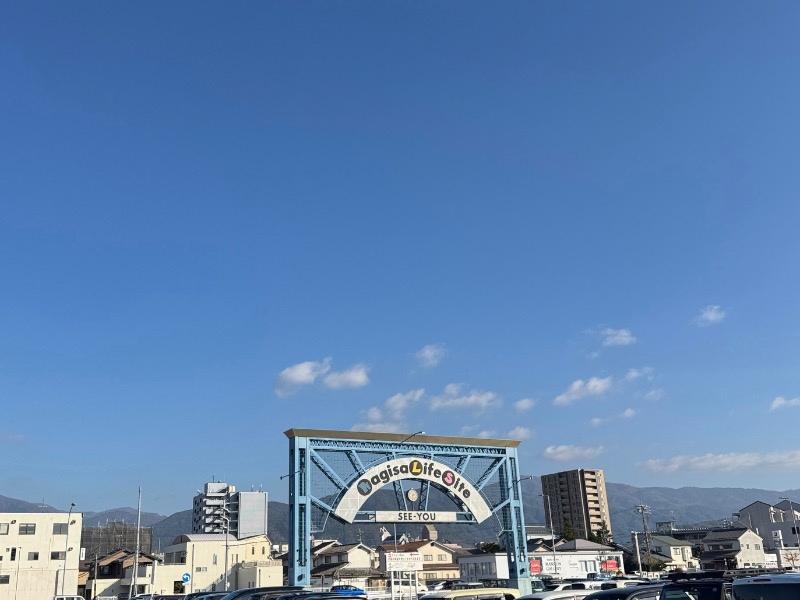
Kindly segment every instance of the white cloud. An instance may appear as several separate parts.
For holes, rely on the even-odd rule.
[[[14,434],[6,432],[0,431],[0,442],[19,443],[25,440],[25,436],[21,434]]]
[[[320,361],[306,361],[293,365],[282,370],[275,381],[274,388],[276,395],[281,396],[286,396],[296,392],[299,387],[312,384],[320,377],[326,374],[330,370],[332,358],[328,357]]]
[[[369,378],[368,373],[369,369],[366,365],[358,364],[346,370],[338,372],[332,372],[325,376],[323,382],[325,386],[331,389],[359,388],[369,384]]]
[[[431,401],[431,410],[455,409],[476,409],[480,412],[493,408],[501,406],[502,402],[500,398],[496,393],[489,391],[471,390],[464,392],[464,385],[452,383],[446,386],[442,395],[433,397]]]
[[[425,389],[416,389],[409,392],[396,394],[387,399],[382,406],[373,406],[363,412],[364,421],[355,424],[350,431],[391,432],[398,433],[408,431],[408,426],[406,420],[406,414],[411,405],[421,400],[425,394]]]
[[[447,350],[445,344],[431,344],[423,347],[415,353],[415,358],[419,366],[425,368],[431,368],[437,366],[447,354]]]
[[[777,410],[782,408],[800,406],[800,397],[793,398],[788,400],[783,397],[778,396],[774,399],[770,405],[769,411]]]
[[[695,322],[698,326],[705,327],[721,323],[726,317],[727,313],[720,305],[708,305],[700,311],[700,314],[695,318]]]
[[[603,417],[595,417],[590,420],[590,426],[596,427],[614,420],[628,419],[634,417],[637,411],[631,408],[627,408],[622,412],[617,415],[613,416]]]
[[[558,405],[568,405],[576,401],[586,397],[600,395],[609,390],[614,379],[610,376],[605,378],[592,377],[586,382],[580,379],[574,381],[565,392],[561,394],[554,399],[553,404]]]
[[[654,389],[649,391],[644,395],[644,399],[648,401],[658,401],[664,398],[665,394],[666,395],[663,389]]]
[[[637,340],[628,329],[620,329],[606,328],[601,332],[603,337],[602,345],[606,347],[617,346],[626,346],[636,343]]]
[[[492,430],[484,430],[482,431],[478,432],[477,437],[482,438],[493,438],[495,434],[496,433]]]
[[[517,401],[514,406],[517,411],[523,412],[531,409],[536,403],[535,399],[528,398],[524,398]]]
[[[643,377],[647,377],[648,379],[652,379],[651,374],[652,376],[653,369],[650,367],[645,367],[641,369],[637,369],[633,368],[629,369],[624,378],[627,381],[634,381]]]
[[[561,462],[566,462],[579,459],[589,459],[594,458],[601,454],[604,450],[604,446],[592,447],[583,447],[571,445],[555,445],[546,447],[544,454],[544,458]]]
[[[651,459],[644,464],[649,470],[657,472],[674,472],[680,470],[707,471],[732,471],[770,467],[789,468],[795,468],[800,467],[800,450],[793,450],[789,451],[760,453],[742,453],[708,454],[693,456],[682,455],[666,459]]]
[[[507,435],[509,439],[522,440],[530,438],[532,436],[532,432],[528,427],[519,426],[509,431]]]

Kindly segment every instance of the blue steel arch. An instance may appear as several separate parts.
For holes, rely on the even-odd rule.
[[[337,431],[304,429],[290,429],[284,433],[290,441],[289,464],[289,494],[290,518],[288,585],[309,585],[311,572],[310,535],[323,532],[329,517],[337,518],[335,511],[344,494],[370,468],[398,458],[420,458],[444,463],[478,490],[498,521],[505,540],[511,582],[524,594],[531,591],[517,451],[520,441],[405,434]],[[391,482],[399,511],[417,510],[427,512],[431,488],[447,489],[426,480],[417,481],[421,492],[415,508],[409,506],[404,487],[404,479]],[[375,522],[375,511],[360,509],[352,523]],[[455,511],[458,522],[469,523],[474,521],[471,513],[462,507]]]

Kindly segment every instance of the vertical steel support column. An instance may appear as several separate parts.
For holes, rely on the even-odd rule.
[[[507,481],[511,483],[505,487],[509,493],[509,507],[510,519],[509,528],[506,532],[506,545],[510,585],[519,589],[521,595],[526,595],[532,592],[530,577],[530,565],[527,550],[527,540],[525,532],[525,523],[523,510],[521,481],[518,470],[517,448],[507,448],[506,471]]]
[[[308,455],[308,437],[292,437],[290,441],[289,468],[289,501],[290,521],[289,542],[288,585],[310,585],[310,545],[311,509],[308,497],[309,479],[310,475],[307,467]]]

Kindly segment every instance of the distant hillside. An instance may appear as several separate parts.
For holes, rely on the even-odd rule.
[[[780,495],[800,500],[800,489],[779,491],[747,488],[707,488],[687,487],[683,488],[651,487],[639,488],[625,484],[607,483],[607,490],[613,535],[618,542],[625,543],[630,537],[630,531],[642,530],[642,517],[634,508],[641,504],[649,506],[648,523],[653,530],[657,521],[675,521],[677,525],[687,527],[709,522],[720,522],[754,501],[777,502]],[[142,513],[142,525],[153,527],[153,550],[170,545],[177,535],[191,532],[191,509],[165,517],[156,513]],[[472,547],[476,541],[495,541],[501,529],[497,518],[493,517],[483,523],[467,527],[450,524],[438,524],[439,539]],[[331,518],[325,525],[325,531],[316,536],[338,539],[344,543],[355,542],[360,538],[367,544],[374,546],[380,543],[380,524],[345,525]],[[532,479],[522,481],[524,511],[527,524],[547,524],[542,497],[540,479],[536,476]],[[273,543],[284,543],[288,541],[289,523],[289,508],[286,503],[270,501],[268,512],[268,534]],[[115,520],[135,523],[136,511],[132,508],[119,508],[96,513],[84,513],[85,523],[93,525]],[[53,507],[0,496],[0,512],[38,512],[59,511]],[[393,509],[394,493],[375,494],[371,509]],[[411,526],[397,525],[397,532],[417,536],[421,530],[421,525]],[[433,507],[440,511],[448,506],[437,500]],[[392,530],[392,525],[383,525]]]
[[[59,510],[51,506],[41,503],[32,503],[0,495],[0,512],[32,513],[35,512],[60,512]]]

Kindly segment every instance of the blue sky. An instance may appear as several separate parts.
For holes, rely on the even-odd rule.
[[[604,468],[609,481],[635,485],[793,488],[800,470],[798,347],[800,124],[800,6],[795,2],[296,2],[9,3],[0,14],[0,457],[0,494],[87,511],[134,504],[141,484],[147,511],[167,513],[189,508],[194,490],[214,477],[285,500],[289,427],[521,438],[522,472],[537,475],[575,467]]]

